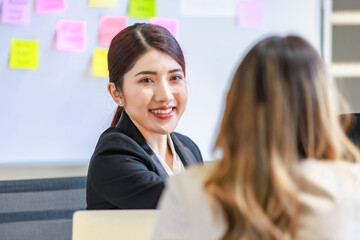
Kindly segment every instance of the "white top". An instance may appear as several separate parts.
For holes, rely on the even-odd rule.
[[[299,163],[300,185],[299,201],[301,210],[298,221],[298,227],[295,240],[320,240],[360,240],[360,165],[341,161],[331,161],[305,160]],[[196,166],[182,174],[170,178],[159,203],[160,208],[152,239],[156,240],[169,239],[187,240],[194,239],[216,240],[221,238],[225,231],[226,227],[219,205],[204,193],[203,185],[212,166]]]
[[[155,153],[155,152],[152,148],[148,142],[148,144],[153,151],[156,155],[159,160],[169,176],[173,176],[175,174],[182,173],[180,172],[185,172],[185,168],[180,158],[176,152],[171,136],[168,133],[167,138],[168,144],[172,153],[173,157],[173,170],[171,170],[169,166],[166,164],[165,160]]]

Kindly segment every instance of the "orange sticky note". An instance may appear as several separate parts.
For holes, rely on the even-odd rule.
[[[127,26],[128,19],[127,17],[119,16],[102,16],[100,20],[99,40],[101,45],[109,46],[114,36]]]

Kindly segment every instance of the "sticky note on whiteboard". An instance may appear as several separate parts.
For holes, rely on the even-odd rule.
[[[156,4],[155,0],[129,0],[129,14],[128,12],[129,17],[134,18],[150,18],[155,17]]]
[[[85,50],[86,44],[86,22],[84,21],[62,20],[58,20],[57,24],[56,35],[56,49],[66,51],[81,51]]]
[[[88,5],[89,7],[106,8],[112,8],[116,6],[117,4],[117,0],[88,0]]]
[[[179,25],[178,20],[174,19],[158,18],[152,18],[150,21],[150,23],[155,24],[161,26],[165,28],[177,39],[178,39],[178,31]]]
[[[92,65],[93,73],[94,76],[105,77],[106,77],[109,75],[108,70],[107,59],[108,49],[102,48],[95,48],[94,52],[93,53]]]
[[[36,12],[39,13],[44,13],[57,11],[61,11],[65,10],[65,0],[36,0],[35,3]]]
[[[263,1],[255,0],[242,0],[238,2],[237,10],[237,25],[240,27],[249,28],[253,28],[262,27],[263,23]]]
[[[127,26],[128,19],[127,17],[119,16],[102,16],[100,19],[100,25],[99,36],[100,44],[102,45],[109,46],[113,37],[123,29]]]
[[[31,7],[30,0],[4,0],[2,1],[1,16],[1,22],[4,24],[28,24],[30,23],[30,19]]]
[[[39,42],[38,40],[16,39],[12,39],[11,41],[10,54],[10,60],[9,64],[10,68],[27,69],[37,69],[38,67],[39,46]]]

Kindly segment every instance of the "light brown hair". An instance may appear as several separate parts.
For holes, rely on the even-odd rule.
[[[341,159],[352,161],[357,161],[359,154],[356,148],[345,135],[337,116],[338,100],[341,98],[334,87],[333,82],[327,75],[324,63],[315,49],[301,37],[289,36],[285,37],[269,37],[256,44],[247,54],[235,72],[227,97],[226,105],[215,147],[221,150],[223,155],[216,168],[209,177],[205,186],[207,192],[219,202],[228,226],[223,239],[291,239],[296,231],[296,220],[298,215],[297,186],[294,168],[301,159],[310,158],[325,161],[333,161]]]

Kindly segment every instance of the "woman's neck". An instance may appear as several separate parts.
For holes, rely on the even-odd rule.
[[[155,152],[157,154],[161,156],[161,157],[165,156],[168,146],[167,141],[167,135],[157,134],[143,134],[143,136]]]
[[[168,167],[172,170],[173,170],[173,155],[171,150],[168,144],[168,134],[159,134],[149,131],[136,123],[136,122],[132,121],[137,128],[155,153],[164,160]]]
[[[168,135],[157,134],[151,133],[152,134],[142,133],[143,136],[155,153],[163,159],[164,159],[166,163],[171,170],[173,170],[173,157],[172,152],[168,144]]]

